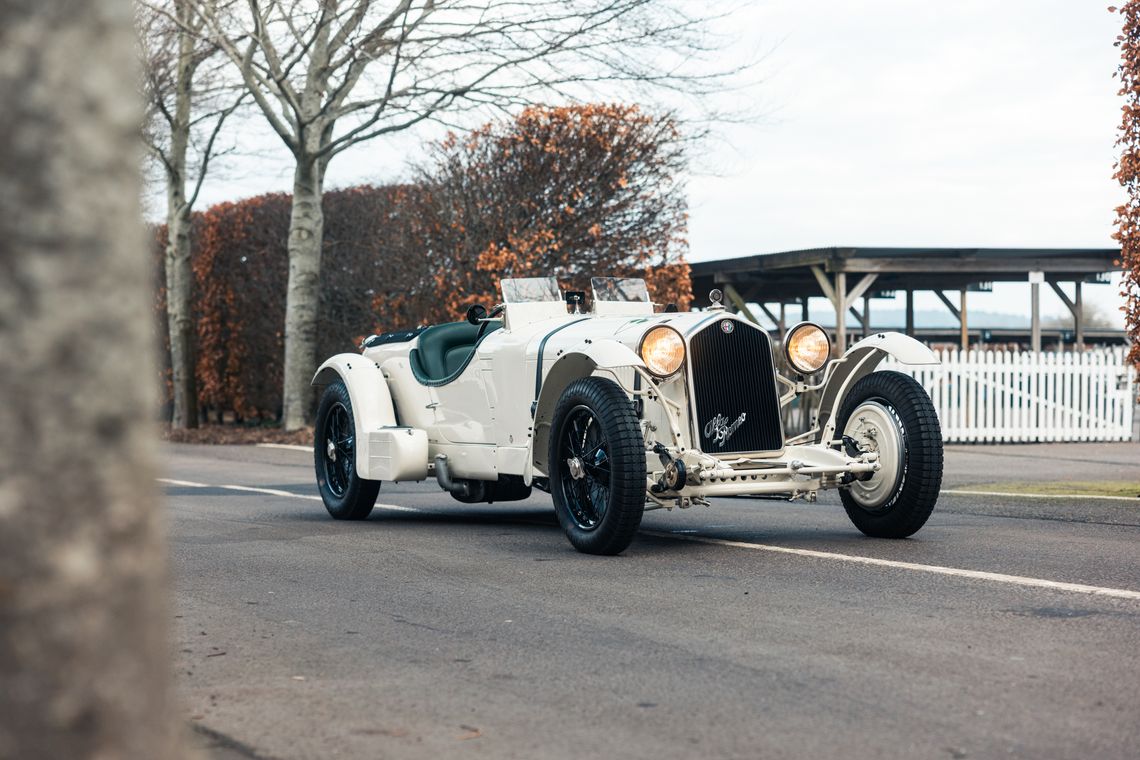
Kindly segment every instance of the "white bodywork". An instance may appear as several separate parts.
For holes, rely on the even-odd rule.
[[[920,365],[941,363],[930,348],[908,336],[893,332],[884,332],[867,337],[853,344],[844,355],[828,366],[817,418],[818,433],[815,440],[820,442],[833,440],[835,431],[835,416],[847,391],[860,379],[874,370],[883,359],[888,355],[905,364]]]
[[[834,441],[834,416],[847,389],[888,355],[904,363],[936,363],[934,356],[924,345],[897,333],[882,333],[859,342],[826,368],[819,386],[779,379],[789,390],[779,401],[784,405],[806,388],[823,389],[818,428],[786,442],[781,450],[741,454],[710,454],[695,447],[695,404],[689,392],[689,367],[662,381],[649,373],[638,353],[641,338],[652,326],[667,325],[681,333],[688,347],[691,335],[715,320],[733,320],[738,329],[758,329],[722,308],[701,312],[654,313],[650,303],[597,301],[592,314],[572,314],[562,302],[506,303],[502,327],[482,338],[469,362],[453,381],[439,385],[422,384],[412,371],[410,354],[420,338],[368,347],[360,354],[340,354],[325,362],[312,380],[323,386],[340,377],[348,388],[356,423],[356,469],[367,480],[423,480],[433,472],[437,455],[445,455],[450,478],[495,482],[501,475],[520,476],[526,485],[546,476],[548,439],[555,405],[566,386],[582,376],[601,375],[615,379],[632,398],[641,398],[641,426],[646,445],[647,499],[660,507],[686,506],[714,495],[753,494],[812,496],[821,488],[837,485],[839,476],[877,471],[879,466],[872,452],[852,459]],[[689,477],[685,487],[672,491],[660,488],[664,456],[684,462]],[[749,379],[747,367],[733,367],[743,382],[772,382],[772,377]]]
[[[314,379],[314,384],[327,384],[338,378],[344,379],[351,400],[356,431],[356,469],[366,479],[398,481],[405,480],[424,480],[427,476],[428,438],[425,430],[399,425],[387,385],[377,364],[360,355],[346,353],[331,357],[319,369]],[[363,473],[375,473],[377,477],[370,477]]]

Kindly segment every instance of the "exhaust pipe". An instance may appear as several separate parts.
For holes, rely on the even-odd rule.
[[[448,458],[446,454],[438,454],[435,458],[435,471],[437,482],[441,488],[457,496],[462,500],[472,499],[475,495],[472,481],[464,479],[457,481],[452,479],[448,465]]]

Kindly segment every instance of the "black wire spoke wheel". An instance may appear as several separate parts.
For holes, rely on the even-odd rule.
[[[337,402],[331,408],[329,414],[324,455],[325,470],[330,489],[337,498],[344,496],[350,484],[355,456],[355,449],[352,420],[343,404]]]
[[[564,499],[577,526],[584,531],[595,530],[602,520],[609,502],[611,487],[611,472],[607,442],[599,422],[588,406],[580,405],[572,410],[565,425],[566,435],[562,438],[559,459],[566,462],[571,472],[571,477],[562,479],[561,484]]]
[[[337,381],[325,389],[318,407],[314,436],[314,459],[318,488],[327,509],[334,518],[356,520],[365,519],[372,511],[380,486],[380,482],[361,479],[355,469],[356,447],[355,424],[348,390],[342,381]]]
[[[943,471],[943,441],[937,414],[927,393],[912,377],[896,372],[872,372],[856,382],[844,399],[838,416],[836,430],[854,439],[861,450],[874,452],[879,456],[880,470],[868,478],[857,480],[839,491],[845,510],[855,526],[866,535],[884,538],[904,538],[917,532],[927,521],[937,502]]]
[[[645,504],[646,468],[644,445],[639,424],[628,397],[615,382],[606,378],[588,377],[573,382],[564,391],[556,408],[549,446],[549,469],[556,512],[570,542],[580,551],[596,554],[617,554],[627,548],[639,527]]]

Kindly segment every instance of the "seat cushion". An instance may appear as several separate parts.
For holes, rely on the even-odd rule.
[[[444,384],[456,378],[468,364],[474,353],[479,335],[479,327],[463,321],[432,326],[423,331],[419,336],[417,347],[411,352],[410,359],[413,372],[421,383],[436,385]],[[499,320],[487,324],[482,337],[485,337],[502,326]]]

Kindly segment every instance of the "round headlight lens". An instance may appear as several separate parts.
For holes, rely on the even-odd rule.
[[[661,377],[665,377],[673,374],[681,368],[685,357],[685,346],[682,337],[673,328],[662,326],[651,328],[642,338],[639,353],[650,372]]]
[[[830,340],[824,330],[814,323],[802,323],[790,329],[785,340],[785,355],[791,367],[801,374],[811,374],[822,368],[829,358],[831,347]]]

